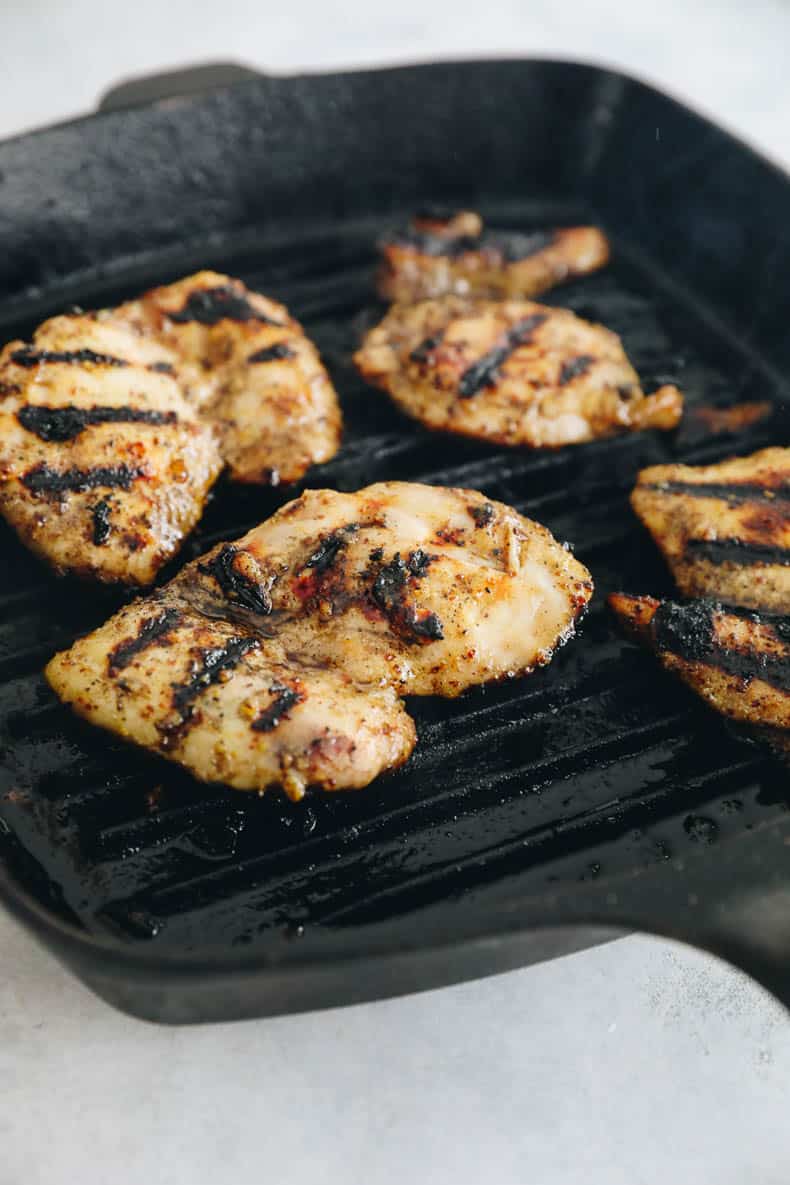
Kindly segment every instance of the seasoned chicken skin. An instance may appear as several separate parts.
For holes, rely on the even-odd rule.
[[[474,212],[427,211],[415,216],[407,229],[390,235],[380,242],[381,263],[376,284],[383,299],[404,303],[450,294],[498,298],[526,298],[534,296],[568,279],[590,273],[605,265],[609,258],[609,245],[603,233],[595,227],[586,226],[521,233],[484,231],[481,217]]]
[[[415,741],[414,724],[391,687],[357,686],[344,672],[297,659],[261,630],[193,608],[180,586],[174,584],[121,610],[103,626],[51,661],[45,673],[56,693],[85,719],[181,764],[202,781],[221,781],[235,788],[261,790],[276,782],[297,799],[309,783],[327,790],[362,787],[384,770],[398,765],[410,755]],[[224,613],[222,604],[211,607]]]
[[[403,694],[456,696],[472,685],[521,673],[548,662],[558,644],[573,633],[574,623],[593,593],[590,573],[543,527],[474,491],[387,481],[352,494],[310,489],[231,547],[232,559],[222,547],[198,565],[202,586],[211,596],[221,595],[227,563],[244,572],[272,601],[270,623],[287,649],[309,654],[318,662],[335,662],[358,679],[392,684]],[[183,579],[195,580],[189,569]]]
[[[790,729],[790,634],[787,619],[732,609],[707,599],[684,603],[658,600],[652,597],[612,594],[609,604],[629,633],[657,654],[662,666],[677,675],[714,708],[727,717],[772,729]]]
[[[240,281],[206,270],[170,285],[151,290],[141,298],[106,314],[130,324],[143,336],[151,336],[167,349],[176,376],[189,402],[218,429],[221,452],[234,481],[270,484],[296,481],[313,465],[329,460],[339,448],[342,422],[336,394],[315,348],[284,306],[246,288]]]
[[[284,308],[225,276],[203,272],[116,308],[53,318],[38,328],[31,344],[13,341],[0,352],[0,510],[23,540],[59,571],[138,585],[149,583],[199,519],[208,491],[226,462],[234,479],[247,482],[295,481],[313,463],[326,460],[338,449],[341,421],[336,396],[315,349]]]
[[[670,565],[679,589],[686,595],[713,596],[729,603],[790,615],[790,448],[767,448],[750,456],[734,458],[710,466],[658,465],[641,471],[631,498],[632,507],[652,535]]]
[[[0,511],[23,541],[58,571],[139,585],[150,583],[200,517],[208,491],[222,469],[222,460],[212,425],[201,419],[171,372],[170,355],[156,342],[121,324],[95,316],[56,317],[39,327],[31,346],[18,341],[8,344],[0,355]]]
[[[368,332],[354,360],[365,380],[388,391],[400,408],[429,427],[510,445],[555,447],[646,428],[670,429],[679,422],[684,401],[676,387],[666,386],[646,397],[617,335],[601,326],[592,324],[565,310],[525,301],[487,301],[452,297],[392,307],[379,325]]]
[[[310,784],[329,789],[358,787],[407,758],[415,741],[414,727],[398,696],[410,694],[456,695],[473,684],[526,672],[549,661],[555,649],[570,637],[593,592],[589,572],[542,527],[474,491],[383,482],[351,495],[311,489],[234,544],[223,543],[189,566],[161,591],[132,605],[50,662],[46,674],[57,694],[84,717],[184,765],[199,778],[257,791],[279,782],[295,798]]]

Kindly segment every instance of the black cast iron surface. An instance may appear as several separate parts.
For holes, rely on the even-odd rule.
[[[790,194],[787,180],[734,141],[657,93],[612,73],[559,62],[432,66],[351,76],[246,82],[224,92],[112,114],[0,145],[0,316],[4,338],[28,332],[40,318],[69,304],[106,303],[203,266],[219,267],[288,304],[317,341],[340,393],[348,426],[343,451],[305,483],[349,489],[387,478],[473,486],[543,522],[593,570],[597,596],[579,637],[546,669],[526,679],[474,691],[458,701],[411,700],[420,742],[408,766],[361,792],[289,803],[276,792],[260,799],[198,784],[175,768],[78,723],[56,702],[39,673],[48,656],[112,612],[120,596],[56,580],[2,527],[0,651],[0,883],[6,902],[96,990],[122,1008],[156,1020],[220,1019],[351,1001],[475,975],[573,949],[620,926],[637,926],[687,939],[727,955],[790,999],[790,835],[788,769],[735,732],[619,635],[603,604],[610,590],[670,593],[669,575],[627,506],[627,495],[639,467],[672,459],[701,462],[788,439],[783,412],[735,436],[712,435],[694,407],[787,398],[785,325],[790,283],[782,209]],[[614,237],[615,261],[606,272],[552,292],[549,298],[619,332],[648,389],[675,380],[687,394],[691,413],[675,435],[642,434],[551,453],[509,451],[428,434],[358,380],[349,359],[362,329],[381,313],[372,296],[373,241],[390,220],[427,198],[480,206],[493,224],[522,230],[595,218]],[[191,556],[269,516],[294,490],[241,490],[221,483],[184,555]]]

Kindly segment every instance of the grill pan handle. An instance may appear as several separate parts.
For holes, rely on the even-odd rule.
[[[237,83],[261,77],[261,71],[233,62],[213,62],[185,68],[140,76],[116,84],[103,94],[98,103],[98,110],[103,112],[150,104],[227,87]]]

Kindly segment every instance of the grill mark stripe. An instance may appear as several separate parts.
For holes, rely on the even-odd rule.
[[[685,551],[687,557],[691,560],[700,559],[707,560],[715,565],[732,564],[744,567],[755,565],[773,565],[786,566],[790,565],[790,549],[768,544],[751,543],[740,538],[734,537],[714,540],[692,539],[687,541]]]
[[[137,655],[149,647],[159,643],[181,623],[182,617],[178,610],[171,608],[158,615],[144,620],[136,636],[120,643],[110,651],[108,658],[108,671],[111,676],[128,666]]]
[[[64,471],[57,471],[42,463],[29,470],[20,481],[33,496],[55,497],[68,492],[82,492],[97,488],[118,488],[128,491],[134,481],[146,474],[144,469],[123,464],[111,467],[100,467],[93,469],[81,469],[74,467]]]
[[[542,230],[529,233],[507,233],[483,231],[479,236],[467,235],[449,236],[411,229],[405,229],[384,242],[384,247],[391,246],[410,247],[422,254],[436,258],[444,257],[454,259],[471,252],[485,253],[507,263],[513,263],[530,258],[554,243],[557,237],[556,230]]]
[[[268,347],[263,348],[255,352],[248,357],[247,362],[253,364],[259,364],[282,360],[291,359],[297,357],[296,353],[288,343],[281,342]]]
[[[121,367],[125,367],[129,365],[127,360],[115,356],[97,352],[87,348],[83,348],[72,351],[61,351],[37,350],[31,346],[24,346],[10,354],[12,362],[27,369],[31,369],[41,364],[50,363],[56,363]]]
[[[539,313],[525,318],[512,327],[504,336],[503,340],[466,369],[461,376],[458,388],[458,396],[463,399],[470,398],[479,393],[481,389],[495,385],[500,367],[518,348],[528,343],[533,333],[547,318],[547,314]]]
[[[723,483],[709,482],[701,483],[670,480],[656,483],[641,483],[637,485],[636,490],[648,490],[671,495],[680,495],[699,498],[718,498],[732,505],[738,505],[755,501],[765,502],[772,504],[790,502],[790,483],[773,487],[754,483]]]
[[[586,354],[581,354],[563,363],[558,380],[558,385],[562,386],[566,385],[575,379],[586,374],[595,360],[594,356]]]
[[[165,314],[170,321],[177,323],[197,322],[207,326],[213,326],[225,319],[240,322],[257,321],[275,326],[282,326],[282,323],[271,318],[254,306],[246,295],[237,291],[233,285],[221,285],[207,289],[202,289],[192,292],[180,310],[170,311],[165,310]]]
[[[177,414],[173,411],[160,411],[124,406],[117,407],[105,406],[95,406],[91,408],[78,408],[73,406],[53,407],[42,405],[27,405],[18,411],[17,418],[22,427],[46,442],[64,442],[75,439],[89,426],[107,423],[135,423],[155,425],[177,424]]]
[[[483,252],[489,252],[501,258],[504,262],[511,263],[519,262],[536,255],[555,243],[558,237],[558,231],[551,229],[524,233],[514,232],[508,233],[484,231],[481,237],[480,247]]]
[[[101,499],[91,510],[93,526],[92,533],[92,540],[95,546],[103,546],[107,541],[111,532],[110,517],[111,504],[107,499]]]
[[[269,589],[262,586],[245,574],[237,570],[234,564],[234,559],[239,552],[237,548],[231,545],[227,545],[207,563],[198,565],[199,572],[214,577],[226,599],[258,614],[269,615],[272,611],[272,602]]]
[[[370,593],[373,603],[385,616],[393,632],[405,642],[424,644],[440,640],[444,637],[442,622],[435,612],[420,609],[406,599],[409,583],[424,576],[429,566],[437,557],[420,549],[410,553],[405,563],[398,551],[389,563],[381,566],[374,578]]]
[[[340,552],[347,548],[350,537],[358,532],[362,524],[353,522],[334,530],[321,540],[318,547],[308,558],[302,570],[312,569],[316,575],[321,575],[334,564]]]
[[[652,629],[658,651],[668,651],[687,661],[704,663],[739,678],[760,680],[779,690],[790,692],[790,652],[786,646],[781,656],[725,648],[717,640],[715,634],[715,620],[717,613],[728,613],[713,601],[697,601],[687,605],[667,601],[661,603],[653,618]],[[757,623],[761,622],[760,616],[756,613],[751,617]]]
[[[283,720],[288,718],[291,709],[299,703],[303,701],[305,697],[303,693],[282,683],[274,683],[269,690],[275,697],[274,701],[256,717],[251,726],[254,731],[263,732],[273,731]]]
[[[440,346],[443,340],[445,331],[440,329],[437,333],[427,337],[414,348],[410,354],[410,360],[419,364],[425,363],[433,352]]]
[[[191,678],[185,682],[171,684],[173,706],[181,718],[177,729],[180,730],[192,717],[194,700],[207,689],[220,680],[224,672],[233,670],[248,652],[261,646],[259,640],[251,637],[234,636],[228,639],[224,645],[200,650],[200,659],[195,661]],[[164,731],[171,733],[177,730],[168,728]]]

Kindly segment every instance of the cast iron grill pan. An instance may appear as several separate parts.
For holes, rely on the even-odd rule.
[[[340,456],[309,474],[304,484],[351,490],[377,480],[398,479],[475,487],[545,524],[593,570],[597,593],[579,638],[560,652],[549,668],[524,679],[472,691],[457,701],[411,699],[420,739],[410,763],[359,793],[312,796],[297,806],[275,792],[259,798],[199,784],[176,768],[82,724],[55,700],[40,674],[47,657],[114,611],[122,595],[55,579],[3,527],[0,636],[0,841],[6,898],[95,989],[125,1009],[159,1020],[228,1018],[382,995],[534,959],[592,940],[580,925],[641,926],[693,940],[735,958],[781,993],[786,969],[782,930],[771,926],[786,885],[788,772],[772,756],[718,718],[619,634],[603,603],[609,590],[671,593],[672,580],[626,503],[635,475],[645,465],[674,460],[704,462],[786,440],[784,375],[756,337],[658,264],[649,241],[628,238],[593,195],[561,183],[550,196],[524,186],[524,194],[491,192],[482,205],[491,222],[516,229],[598,219],[615,240],[615,263],[604,272],[556,290],[546,297],[619,332],[648,390],[675,381],[687,395],[690,414],[679,432],[639,434],[554,452],[507,450],[427,433],[360,381],[349,359],[362,330],[382,313],[372,294],[373,241],[398,215],[373,192],[370,210],[327,219],[318,193],[314,219],[224,230],[220,241],[128,261],[27,294],[21,320],[6,299],[2,338],[27,334],[39,319],[65,305],[113,302],[206,264],[227,271],[288,305],[318,344],[341,395],[348,428]],[[222,481],[183,558],[247,531],[299,490],[238,489]],[[712,435],[692,409],[747,400],[774,400],[778,411],[737,436]],[[548,78],[575,67],[524,63],[518,69]]]

